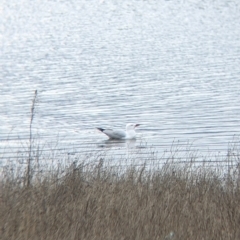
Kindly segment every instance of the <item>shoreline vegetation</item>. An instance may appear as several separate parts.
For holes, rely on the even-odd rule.
[[[4,166],[0,175],[0,240],[20,239],[59,239],[96,239],[100,240],[125,239],[129,240],[134,239],[184,240],[191,239],[240,239],[240,194],[239,141],[236,146],[231,146],[225,158],[215,162],[216,167],[210,168],[208,164],[212,162],[212,156],[207,157],[200,163],[195,150],[188,149],[180,158],[178,149],[169,150],[169,156],[159,157],[151,153],[144,163],[136,156],[128,161],[129,165],[113,164],[119,161],[114,159],[114,155],[109,157],[102,150],[88,158],[84,156],[70,158],[66,165],[65,159],[55,159],[53,154],[47,158],[39,153],[36,149],[32,132],[32,126],[34,118],[35,105],[37,101],[37,91],[32,102],[30,123],[28,153],[25,157],[21,156],[21,160],[24,164]],[[46,171],[43,170],[42,160],[46,163]],[[217,163],[226,162],[224,169]],[[59,163],[54,165],[54,160]]]
[[[91,163],[75,162],[68,166],[62,166],[47,172],[31,169],[35,174],[28,183],[24,171],[15,172],[10,168],[4,168],[0,182],[0,233],[1,239],[240,239],[240,180],[238,171],[230,173],[223,178],[218,172],[201,166],[193,168],[188,164],[179,166],[170,161],[158,168],[149,169],[146,164],[138,167],[129,165],[123,169],[104,165],[104,158],[100,158]]]

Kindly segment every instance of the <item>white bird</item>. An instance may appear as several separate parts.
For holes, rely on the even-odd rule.
[[[129,123],[126,125],[126,129],[125,131],[121,130],[115,130],[109,129],[97,128],[97,129],[105,134],[111,139],[132,139],[136,138],[136,133],[135,128],[139,126],[141,124],[137,124]]]

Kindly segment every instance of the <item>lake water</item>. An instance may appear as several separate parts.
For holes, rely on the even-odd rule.
[[[159,0],[125,0],[121,1],[105,0],[98,1],[56,0],[2,0],[0,11],[1,18],[0,93],[0,134],[1,152],[13,152],[20,147],[25,149],[29,133],[30,112],[34,91],[38,89],[38,98],[33,124],[34,138],[44,144],[44,150],[58,148],[70,151],[86,152],[111,147],[117,152],[125,151],[127,143],[118,143],[106,142],[107,137],[97,131],[94,127],[109,127],[124,128],[126,123],[133,122],[142,124],[138,130],[139,136],[136,142],[130,142],[135,148],[150,147],[160,152],[170,148],[173,141],[182,144],[192,143],[195,148],[202,152],[220,152],[226,154],[229,142],[234,141],[232,136],[240,134],[240,2],[236,0],[228,1],[218,0],[214,1],[184,0],[169,1]]]

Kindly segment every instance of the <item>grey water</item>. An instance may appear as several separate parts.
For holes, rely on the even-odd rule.
[[[115,151],[124,151],[130,145],[124,141],[119,143],[106,141],[107,137],[97,131],[95,127],[124,128],[126,123],[132,122],[142,124],[138,129],[138,139],[130,143],[134,148],[151,147],[160,152],[170,148],[173,141],[181,145],[190,143],[201,152],[215,151],[225,154],[234,136],[238,136],[240,132],[240,2],[236,0],[229,1],[171,0],[125,0],[121,1],[105,0],[86,1],[68,0],[2,0],[0,11],[1,18],[0,91],[0,143],[1,153],[14,151],[19,148],[26,149],[29,133],[30,111],[35,89],[39,91],[32,128],[34,138],[43,144],[45,150],[57,148],[64,149],[68,152],[89,152],[111,147]]]

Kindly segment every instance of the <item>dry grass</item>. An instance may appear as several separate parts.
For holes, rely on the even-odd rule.
[[[91,167],[83,164],[70,167],[62,177],[58,172],[40,175],[28,186],[23,186],[24,180],[7,170],[1,182],[0,199],[0,239],[92,239],[152,239],[219,239],[240,239],[240,187],[237,181],[229,176],[227,180],[222,180],[219,176],[204,169],[197,169],[190,173],[186,167],[177,169],[168,164],[162,168],[150,172],[146,169],[129,167],[126,171],[122,172],[103,167],[101,163]]]

